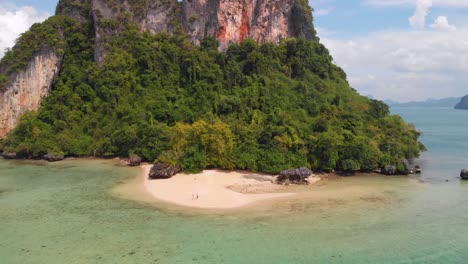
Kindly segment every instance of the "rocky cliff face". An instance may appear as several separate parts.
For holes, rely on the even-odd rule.
[[[290,37],[303,37],[309,39],[314,39],[315,33],[312,24],[311,10],[300,1],[292,0],[274,1],[276,0],[254,0],[250,1],[238,0],[193,0],[191,1],[182,1],[183,27],[194,43],[199,43],[200,39],[207,36],[214,36],[220,43],[220,50],[226,50],[230,44],[237,43],[247,38],[251,38],[260,43],[272,42],[276,43],[282,39]],[[304,25],[300,25],[295,22],[304,23]]]
[[[63,15],[73,17],[80,23],[89,22],[94,26],[95,36],[95,59],[98,64],[102,63],[105,57],[105,44],[108,37],[119,33],[126,21],[132,21],[143,31],[147,31],[151,33],[168,32],[172,34],[182,30],[196,45],[205,37],[215,37],[220,43],[219,50],[226,50],[230,44],[237,43],[247,38],[251,38],[260,43],[272,42],[277,43],[283,38],[294,37],[302,37],[311,40],[315,38],[315,31],[312,22],[312,14],[307,0],[185,0],[181,2],[174,0],[60,0],[56,10],[57,15]],[[0,93],[0,140],[15,127],[23,113],[29,110],[37,110],[40,105],[41,99],[49,93],[53,78],[60,66],[61,59],[56,55],[52,49],[44,49],[32,57],[27,68],[9,77],[9,81],[6,87]],[[0,73],[6,70],[0,68]]]
[[[126,21],[130,20],[139,26],[141,31],[147,31],[151,33],[166,32],[173,32],[178,18],[179,3],[176,1],[152,1],[144,0],[140,1],[130,0],[117,1],[101,0],[95,0],[91,2],[91,14],[96,34],[95,59],[98,64],[102,63],[105,53],[105,46],[106,38],[118,33]]]
[[[96,35],[96,49],[95,56],[98,63],[102,62],[105,52],[104,45],[107,36],[117,33],[123,22],[129,20],[137,24],[141,30],[153,33],[164,32],[174,33],[178,29],[183,30],[196,45],[205,37],[215,37],[220,43],[219,50],[226,50],[232,43],[237,43],[250,37],[259,43],[271,42],[276,43],[285,38],[292,37],[301,37],[312,40],[316,35],[313,25],[311,10],[307,1],[303,0],[187,0],[180,2],[174,0],[157,1],[141,0],[63,0],[58,4],[57,13],[74,17],[80,21],[85,20],[84,16],[87,12],[94,23]]]
[[[48,95],[51,87],[51,83],[55,74],[56,74],[61,60],[52,49],[45,49],[40,52],[35,54],[25,70],[23,70],[11,77],[9,82],[4,90],[0,92],[0,138],[2,138],[17,125],[22,115],[27,111],[34,111],[39,109],[41,100],[43,97]]]

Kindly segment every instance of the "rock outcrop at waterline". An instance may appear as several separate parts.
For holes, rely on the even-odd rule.
[[[397,174],[397,169],[395,165],[385,165],[382,169],[382,174],[387,175],[393,175]]]
[[[63,160],[65,158],[63,154],[61,153],[49,153],[45,155],[44,154],[43,159],[50,162],[54,162]]]
[[[2,157],[6,159],[15,159],[17,155],[17,154],[13,152],[3,151],[0,155]]]
[[[466,169],[462,169],[460,173],[460,177],[464,180],[468,180],[468,170]]]
[[[277,178],[277,183],[282,184],[292,183],[295,184],[308,184],[307,178],[311,176],[313,173],[310,169],[303,167],[304,168],[291,169],[283,171],[280,174]]]
[[[61,59],[51,48],[46,48],[35,54],[25,69],[9,76],[6,86],[0,90],[0,139],[4,137],[15,128],[23,114],[28,111],[35,111],[39,109],[42,98],[48,95],[50,91],[53,78],[57,74]]]
[[[131,166],[138,166],[140,165],[142,160],[140,156],[133,154],[135,155],[130,155],[129,159],[128,160],[128,165]]]
[[[171,166],[163,163],[159,162],[152,167],[148,175],[150,179],[168,179],[175,175],[176,174],[182,171],[182,169],[180,165]]]

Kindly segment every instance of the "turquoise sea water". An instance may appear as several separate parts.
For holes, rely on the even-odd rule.
[[[393,109],[424,132],[423,140],[430,150],[419,161],[425,170],[421,176],[403,177],[366,176],[347,178],[317,186],[313,190],[334,190],[344,195],[317,200],[294,200],[237,212],[198,213],[181,208],[157,207],[120,198],[110,192],[113,186],[137,174],[139,169],[117,166],[111,161],[68,160],[58,163],[6,161],[0,159],[0,263],[225,263],[468,263],[468,182],[461,182],[457,177],[461,168],[468,167],[468,112],[459,112],[449,109]],[[355,197],[348,197],[345,192],[352,187],[363,192]]]
[[[458,177],[462,168],[468,168],[468,111],[449,108],[393,108],[392,113],[399,114],[407,121],[416,125],[417,129],[423,133],[421,139],[428,149],[428,151],[422,154],[420,161],[424,168],[425,172],[422,178],[424,180],[431,181],[452,180]]]

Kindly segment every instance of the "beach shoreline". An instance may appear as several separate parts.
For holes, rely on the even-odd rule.
[[[152,165],[147,164],[140,166],[140,173],[138,177],[142,180],[145,192],[156,200],[180,206],[202,209],[232,209],[239,208],[254,204],[263,201],[280,200],[293,197],[298,194],[292,192],[285,192],[284,187],[274,183],[274,176],[255,173],[235,171],[207,170],[197,174],[190,174],[180,173],[169,179],[153,180],[149,179],[148,175]]]
[[[178,174],[169,179],[157,180],[151,180],[147,177],[153,164],[143,164],[135,169],[135,174],[130,178],[114,186],[112,193],[118,197],[146,204],[156,208],[181,213],[192,213],[196,214],[205,212],[210,214],[235,212],[248,213],[254,211],[258,212],[298,210],[298,208],[341,206],[348,203],[354,203],[369,202],[381,204],[389,204],[397,201],[391,198],[391,191],[381,185],[382,189],[371,187],[374,182],[386,181],[391,182],[397,181],[404,177],[390,177],[377,174],[359,174],[354,177],[342,177],[333,173],[310,176],[311,184],[307,185],[280,185],[273,182],[274,176],[242,171],[206,170],[200,174]],[[408,183],[418,184],[416,180],[405,177]]]

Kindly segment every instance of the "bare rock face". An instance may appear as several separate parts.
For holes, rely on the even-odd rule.
[[[314,173],[309,169],[304,167],[302,168],[292,169],[286,170],[280,173],[281,174],[277,177],[277,181],[280,185],[287,182],[295,184],[308,184],[307,178],[311,176]]]
[[[460,173],[460,177],[464,180],[468,180],[468,170],[466,169],[462,169]]]
[[[302,37],[310,40],[315,39],[316,35],[313,25],[311,10],[306,0],[186,0],[180,2],[175,0],[60,0],[55,14],[73,17],[80,23],[89,22],[94,25],[95,33],[95,60],[99,65],[104,61],[106,52],[105,45],[107,38],[119,33],[128,20],[134,23],[142,30],[152,33],[166,32],[173,34],[184,31],[195,44],[199,44],[201,39],[208,37],[215,37],[220,43],[219,50],[224,51],[232,44],[250,38],[261,44],[269,42],[278,43],[282,38],[295,37]],[[49,94],[52,82],[60,67],[61,59],[51,48],[45,48],[33,56],[25,69],[9,77],[9,81],[4,89],[0,90],[0,139],[16,127],[22,114],[28,111],[35,111],[40,107],[41,99]],[[4,71],[4,65],[0,66],[0,74]]]
[[[17,154],[13,152],[3,151],[0,155],[1,156],[6,159],[15,159],[17,156]]]
[[[382,173],[385,175],[396,175],[397,173],[397,167],[394,165],[385,165],[382,169]]]
[[[178,165],[174,166],[170,166],[166,164],[162,163],[156,163],[151,169],[149,174],[149,178],[152,179],[168,179],[175,175],[176,174],[182,171],[182,168]]]
[[[139,166],[141,164],[142,158],[137,155],[132,155],[129,157],[128,164],[130,166]]]
[[[302,0],[184,0],[180,2],[176,0],[155,1],[144,0],[61,0],[57,8],[57,14],[72,16],[79,21],[83,21],[87,12],[94,25],[96,34],[95,58],[99,65],[105,59],[105,43],[107,37],[120,31],[125,21],[132,21],[143,31],[147,31],[151,33],[167,32],[171,34],[180,29],[186,33],[192,42],[198,45],[201,39],[208,37],[215,37],[220,43],[219,50],[224,51],[233,43],[238,43],[250,37],[261,44],[269,42],[277,43],[282,39],[293,37],[301,37],[311,40],[315,38],[316,34],[312,22],[312,13],[307,1]]]
[[[259,43],[264,43],[271,42],[276,43],[285,38],[292,37],[313,37],[312,20],[303,22],[310,24],[303,30],[310,31],[308,35],[298,32],[299,27],[295,25],[293,15],[300,16],[298,7],[299,3],[295,0],[285,0],[281,1],[269,0],[254,0],[250,1],[238,0],[194,0],[190,1],[183,1],[182,5],[184,26],[194,43],[199,43],[200,39],[207,36],[214,36],[220,43],[220,50],[226,50],[230,44],[237,43],[250,37]]]
[[[14,129],[23,114],[27,111],[35,111],[39,109],[41,103],[41,99],[49,94],[51,87],[51,83],[54,77],[57,73],[61,58],[51,49],[46,48],[35,54],[25,69],[10,77],[11,81],[7,84],[6,89],[0,92],[0,138],[5,137],[7,133]]]
[[[107,0],[91,0],[91,12],[96,34],[95,55],[95,59],[98,64],[102,63],[105,57],[105,47],[106,38],[119,32],[126,21],[131,21],[137,24],[141,31],[147,31],[151,33],[170,32],[174,31],[179,19],[179,9],[180,4],[175,0],[158,1],[142,0],[138,1],[132,0],[111,1]]]
[[[63,154],[61,153],[49,153],[45,155],[44,154],[43,159],[48,161],[50,162],[54,162],[63,160],[65,158]]]
[[[78,22],[86,22],[89,18],[90,11],[91,7],[91,1],[93,0],[60,0],[58,3],[56,10],[56,14],[68,16],[75,18]]]

